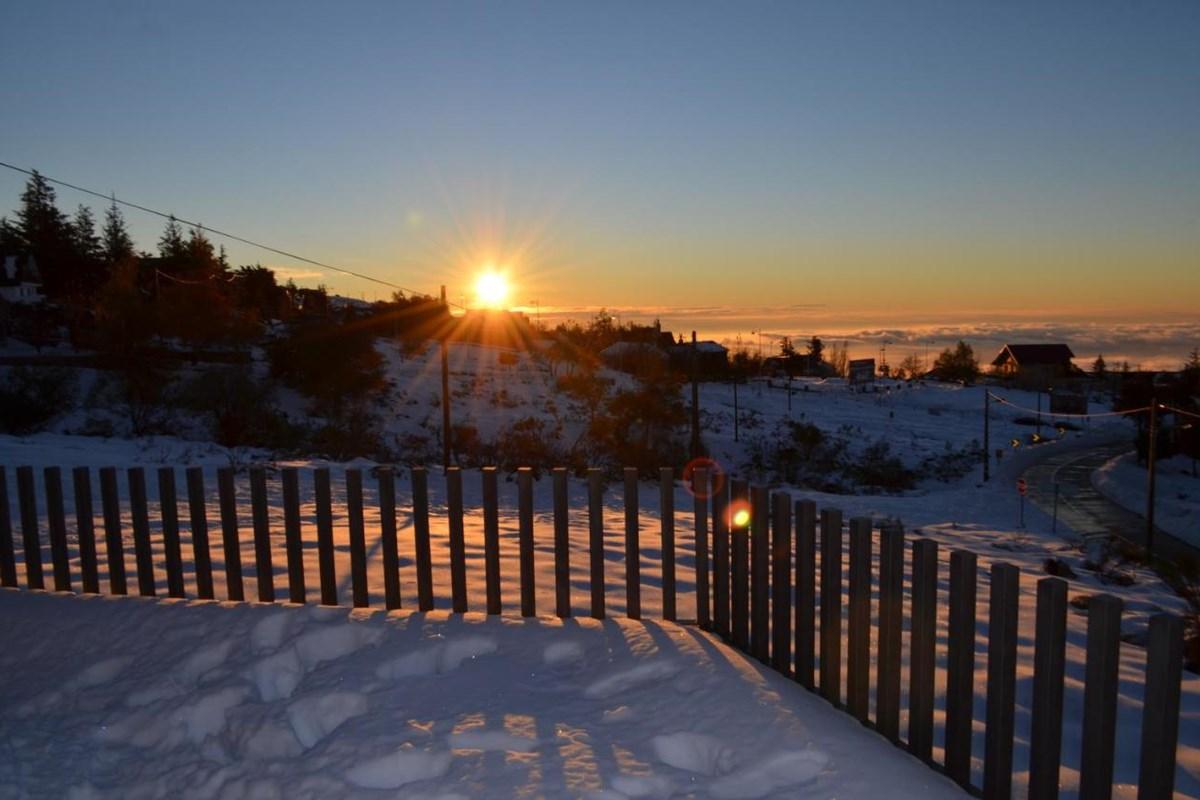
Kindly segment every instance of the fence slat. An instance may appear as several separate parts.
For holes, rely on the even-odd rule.
[[[791,636],[792,621],[791,562],[792,551],[791,546],[791,496],[783,492],[776,492],[771,497],[772,509],[772,666],[783,675],[790,675],[792,655]]]
[[[233,469],[229,467],[218,468],[218,492],[222,531],[222,539],[228,599],[234,601],[244,601],[244,595],[236,501],[236,494]]]
[[[202,469],[198,467],[188,467],[185,473],[188,489],[188,502],[193,556],[196,572],[197,594],[200,599],[210,600],[214,599],[214,595],[204,482]]]
[[[748,483],[740,479],[731,481],[730,526],[732,572],[731,605],[732,640],[735,646],[745,651],[749,650],[750,621],[749,598],[749,520]]]
[[[182,553],[181,553],[175,471],[173,467],[160,467],[157,471],[157,479],[164,554],[168,588],[168,597],[181,598],[185,596],[184,587]]]
[[[553,470],[554,521],[555,539],[555,577],[556,615],[561,618],[571,617],[569,513],[568,478],[567,469],[559,467]]]
[[[950,564],[945,742],[945,768],[949,777],[965,788],[970,788],[974,686],[977,583],[977,559],[973,552],[956,550],[951,553]]]
[[[1181,674],[1183,659],[1183,622],[1178,616],[1167,614],[1158,614],[1150,618],[1147,651],[1147,660],[1141,741],[1138,800],[1170,800],[1173,796],[1181,694]]]
[[[285,467],[282,471],[281,476],[284,511],[284,524],[288,574],[289,602],[304,604],[307,600],[306,579],[303,555],[303,547],[299,495],[299,473],[296,467]],[[394,519],[393,521],[393,539],[394,537]]]
[[[928,539],[916,539],[913,543],[912,592],[912,614],[910,636],[910,673],[908,745],[910,753],[927,762],[931,762],[932,756],[937,590],[938,572],[937,543]]]
[[[348,527],[351,567],[352,605],[357,608],[369,607],[369,590],[367,578],[365,538],[363,508],[362,474],[360,468],[347,469],[345,474]]]
[[[317,524],[318,565],[321,595],[321,604],[333,606],[338,604],[338,594],[334,556],[332,517],[331,479],[329,468],[324,467],[314,470],[314,488]]]
[[[895,524],[882,526],[880,534],[879,620],[876,689],[876,729],[895,744],[899,744],[901,665],[905,536],[902,526]]]
[[[4,466],[0,466],[0,586],[11,587],[17,587],[14,544],[13,540],[6,470]]]
[[[857,517],[850,521],[848,604],[848,631],[846,709],[861,722],[867,722],[869,714],[870,678],[871,591],[872,549],[872,522],[870,518]]]
[[[59,466],[44,467],[43,476],[48,524],[48,530],[55,589],[55,591],[71,591],[71,580],[66,535],[66,531],[61,472]]]
[[[1123,604],[1119,598],[1104,594],[1091,596],[1088,607],[1087,652],[1085,674],[1082,746],[1079,793],[1080,800],[1110,800],[1112,791],[1120,646],[1120,627]]]
[[[727,641],[731,639],[730,612],[730,590],[731,562],[729,524],[729,488],[722,474],[718,472],[710,476],[711,483],[713,547],[713,614],[715,631]]]
[[[99,593],[98,569],[92,493],[91,489],[90,470],[86,467],[75,467],[73,471],[73,482],[82,589],[83,593]],[[7,510],[6,485],[0,491],[0,528],[7,525]],[[4,484],[4,471],[0,466],[0,485]],[[0,530],[0,550],[4,535]],[[0,565],[4,562],[0,553]]]
[[[100,471],[101,495],[105,534],[106,557],[110,590],[110,594],[123,595],[127,594],[126,570],[116,468],[112,467],[103,467]]]
[[[676,621],[677,615],[675,542],[674,471],[672,467],[662,467],[659,472],[660,484],[661,565],[662,573],[662,617],[668,621]]]
[[[139,467],[128,468],[127,475],[129,485],[131,514],[134,542],[139,594],[143,596],[156,596],[156,591],[150,535],[144,469]]]
[[[1052,800],[1058,796],[1063,718],[1064,679],[1067,609],[1067,583],[1060,578],[1048,577],[1038,581],[1037,594],[1033,690],[1031,705],[1030,769],[1028,793],[1031,800]]]
[[[520,467],[517,474],[518,490],[519,544],[519,565],[521,590],[521,613],[523,617],[532,617],[536,615],[536,595],[534,549],[533,489],[531,467]]]
[[[814,677],[816,594],[815,554],[816,542],[816,504],[809,499],[795,502],[796,564],[795,652],[794,676],[800,684],[811,690],[815,687]]]
[[[461,468],[451,465],[446,471],[445,477],[447,493],[448,533],[452,603],[452,610],[456,613],[465,613],[468,608],[465,557],[465,540],[463,514],[463,492]]]
[[[837,509],[821,509],[821,574],[820,597],[820,690],[823,697],[833,705],[841,706],[841,621],[842,585],[842,512]]]
[[[250,477],[253,533],[254,538],[256,583],[259,602],[275,602],[274,577],[269,525],[265,468],[260,467],[250,469]]]
[[[603,504],[603,472],[598,468],[588,468],[589,494],[589,537],[591,616],[597,619],[605,619],[604,535]]]
[[[380,514],[381,548],[384,581],[385,608],[389,610],[401,608],[401,596],[397,534],[395,494],[395,475],[391,466],[381,466],[376,473]]]
[[[481,470],[484,530],[484,553],[486,610],[489,615],[499,615],[502,611],[502,601],[500,583],[500,555],[498,509],[498,482],[497,467],[487,466]]]
[[[769,593],[770,557],[770,509],[769,492],[766,487],[754,486],[751,495],[751,579],[752,652],[755,658],[763,663],[769,663],[770,638]]]
[[[636,468],[626,467],[624,471],[625,566],[626,614],[630,619],[640,619],[640,532],[638,482],[638,472]]]
[[[1011,795],[1012,779],[1019,582],[1019,571],[1016,566],[1005,563],[994,563],[991,569],[990,603],[989,616],[985,750],[983,774],[983,796],[988,800],[1007,800]]]
[[[44,589],[44,582],[41,547],[33,470],[28,466],[21,466],[17,468],[18,490],[22,533],[23,553],[27,589]]]
[[[693,502],[696,603],[697,623],[702,630],[712,630],[709,572],[708,494],[709,490],[708,469],[699,467],[692,474],[692,486]]]
[[[418,600],[418,610],[423,611],[432,610],[434,606],[432,576],[432,566],[430,536],[428,486],[427,473],[425,467],[413,466],[411,470],[413,513],[414,548],[417,576]]]

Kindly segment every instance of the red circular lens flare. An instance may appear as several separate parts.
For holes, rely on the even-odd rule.
[[[725,472],[719,463],[708,457],[698,457],[690,461],[685,465],[682,477],[684,488],[695,497],[702,500],[706,500],[719,493],[724,489],[726,478]],[[695,486],[695,474],[697,470],[706,470],[708,477],[707,486]]]

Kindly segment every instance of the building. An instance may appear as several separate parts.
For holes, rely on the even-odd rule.
[[[865,359],[853,359],[848,362],[848,382],[852,385],[875,382],[876,364],[874,357]]]
[[[599,353],[601,361],[610,368],[634,374],[641,374],[650,369],[664,367],[668,360],[667,353],[654,344],[622,341],[611,345]]]
[[[668,351],[671,368],[690,374],[694,357],[697,374],[702,377],[722,375],[728,368],[728,349],[711,339],[692,343],[675,344]]]
[[[3,257],[3,267],[0,271],[0,298],[12,305],[36,305],[44,300],[41,290],[40,274],[33,256],[23,256],[9,255]]]
[[[1047,387],[1079,373],[1072,361],[1074,354],[1066,344],[1007,344],[991,362],[992,373],[999,377],[1013,379],[1023,385],[1042,387]]]

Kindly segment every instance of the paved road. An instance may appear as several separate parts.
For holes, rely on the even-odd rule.
[[[1058,520],[1086,539],[1114,536],[1144,546],[1146,537],[1146,522],[1144,517],[1112,502],[1094,489],[1091,480],[1091,473],[1113,458],[1130,450],[1129,444],[1122,442],[1084,450],[1053,455],[1025,471],[1023,475],[1028,484],[1030,500],[1048,515],[1054,512],[1054,487],[1056,480],[1059,486],[1058,507]],[[1183,554],[1200,560],[1200,550],[1156,527],[1155,550],[1160,558],[1175,559]]]

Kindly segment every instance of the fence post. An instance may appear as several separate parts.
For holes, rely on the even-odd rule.
[[[15,563],[15,552],[12,531],[8,494],[8,488],[6,470],[4,466],[0,465],[0,586],[11,587],[17,586]]]
[[[285,535],[288,568],[289,602],[302,604],[306,602],[306,578],[305,574],[299,498],[299,475],[296,467],[285,467],[281,474],[284,509]]]
[[[894,744],[899,744],[900,696],[902,663],[901,648],[902,636],[905,536],[903,528],[895,523],[882,526],[880,533],[879,624],[876,694],[876,728]]]
[[[338,606],[338,597],[333,546],[331,487],[331,477],[329,468],[321,467],[314,470],[314,490],[317,521],[318,563],[322,605]]]
[[[757,486],[752,489],[751,502],[752,574],[752,652],[756,659],[763,663],[769,663],[770,635],[769,587],[770,569],[770,493],[765,487]]]
[[[945,741],[945,767],[947,774],[961,786],[970,789],[974,684],[977,583],[977,558],[973,552],[951,551],[950,564]]]
[[[422,612],[432,610],[434,606],[432,578],[432,563],[431,554],[427,470],[422,466],[412,466],[411,471],[413,512],[414,550],[417,577],[418,599],[418,609]]]
[[[1037,594],[1033,689],[1031,704],[1030,770],[1028,792],[1030,800],[1054,800],[1058,795],[1061,752],[1067,607],[1067,583],[1060,578],[1048,577],[1038,581]]]
[[[204,482],[202,469],[198,467],[188,467],[185,472],[188,489],[188,503],[193,555],[196,571],[197,594],[200,599],[213,600],[214,596]]]
[[[144,470],[139,467],[129,468],[127,474],[130,493],[130,502],[139,592],[140,596],[156,596],[156,589],[149,526]]]
[[[498,475],[496,466],[484,466],[481,472],[483,508],[486,612],[490,615],[499,615],[502,611],[498,507]]]
[[[603,472],[598,468],[588,468],[589,494],[589,536],[591,616],[597,619],[605,619],[604,537],[603,504]]]
[[[350,468],[345,471],[346,496],[351,569],[352,605],[357,608],[368,607],[370,603],[366,564],[366,551],[363,508],[362,473],[360,469]]]
[[[160,467],[157,472],[157,478],[165,564],[167,574],[168,596],[182,599],[185,595],[184,589],[182,555],[181,551],[175,476],[174,467]]]
[[[564,467],[553,468],[554,523],[555,539],[555,575],[556,615],[561,618],[571,617],[569,513],[568,484],[568,474]]]
[[[233,470],[229,467],[223,467],[218,470],[218,487],[228,599],[234,601],[243,601],[244,597],[236,501]]]
[[[732,573],[732,596],[731,600],[732,634],[734,645],[745,652],[749,651],[750,640],[749,599],[749,516],[748,485],[745,480],[737,479],[731,484],[731,515],[730,526]]]
[[[711,482],[713,547],[713,594],[714,610],[713,614],[715,631],[726,640],[730,640],[731,635],[730,618],[730,550],[729,487],[720,473],[713,473],[710,477]]]
[[[912,594],[912,612],[910,639],[910,713],[908,733],[909,752],[928,763],[932,762],[932,752],[937,600],[938,568],[938,547],[935,541],[928,539],[917,539],[913,543]]]
[[[254,537],[256,582],[259,602],[275,602],[274,578],[269,525],[265,469],[260,466],[250,469],[251,502],[252,506],[252,524]]]
[[[126,573],[116,468],[112,467],[103,467],[100,471],[101,495],[105,534],[106,557],[110,589],[110,594],[123,595],[127,593]]]
[[[791,496],[784,492],[776,492],[772,498],[772,665],[777,671],[786,676],[791,674],[792,649],[791,642],[792,613],[791,570]]]
[[[1150,618],[1141,741],[1138,800],[1169,800],[1173,796],[1180,707],[1181,681],[1181,667],[1183,659],[1183,623],[1179,617],[1168,614],[1158,614]]]
[[[397,536],[395,495],[395,476],[392,466],[381,466],[376,473],[379,501],[382,559],[384,578],[385,608],[389,610],[401,608],[401,591],[399,573],[399,560]]]
[[[693,471],[691,488],[693,497],[696,603],[697,623],[702,630],[708,631],[712,629],[710,605],[708,512],[709,477],[707,468],[698,468]]]
[[[451,466],[445,470],[445,478],[447,493],[448,535],[452,604],[452,612],[457,613],[465,613],[468,609],[465,557],[465,540],[463,516],[463,493],[461,467]]]
[[[815,503],[809,499],[795,502],[796,548],[795,660],[794,669],[795,680],[810,690],[815,689],[814,674],[816,594],[815,569],[816,527],[817,516]]]
[[[821,509],[821,570],[820,605],[820,690],[823,697],[835,706],[841,706],[841,605],[842,583],[842,513],[839,509]]]
[[[55,587],[55,591],[71,591],[71,581],[66,536],[65,518],[62,487],[61,471],[58,466],[47,467],[43,470],[50,547]]]
[[[638,482],[638,473],[636,468],[626,467],[624,471],[625,556],[625,580],[627,615],[630,619],[640,620],[640,532]]]
[[[18,488],[23,544],[23,554],[25,566],[27,589],[44,589],[44,583],[40,537],[33,472],[30,466],[19,466],[17,470]]]
[[[519,565],[521,588],[521,613],[523,617],[532,617],[536,615],[535,561],[532,469],[528,467],[520,467],[517,472],[518,490],[519,554]]]
[[[861,722],[867,722],[869,716],[870,672],[872,538],[872,522],[870,518],[858,517],[850,521],[848,605],[847,696],[846,702],[847,710]]]
[[[1007,800],[1011,795],[1012,779],[1019,582],[1019,568],[1008,563],[994,563],[991,569],[987,681],[985,750],[983,776],[983,795],[986,800]]]
[[[1119,598],[1101,593],[1090,598],[1088,609],[1087,652],[1085,674],[1082,746],[1079,794],[1080,800],[1109,800],[1112,792],[1117,696],[1119,673],[1120,627],[1123,604]]]
[[[81,580],[83,593],[99,593],[98,569],[90,474],[88,467],[75,467],[73,471],[73,479],[77,532],[81,565]],[[0,528],[7,528],[7,486],[0,487]],[[3,551],[4,531],[0,529],[0,551]],[[5,482],[3,468],[0,466],[0,486]],[[4,562],[4,556],[0,552],[0,573]],[[1,579],[0,585],[6,585]],[[11,538],[8,542],[11,549]]]
[[[677,617],[674,500],[674,470],[670,467],[662,467],[659,472],[660,482],[661,563],[662,573],[662,611],[663,619],[674,622]]]

